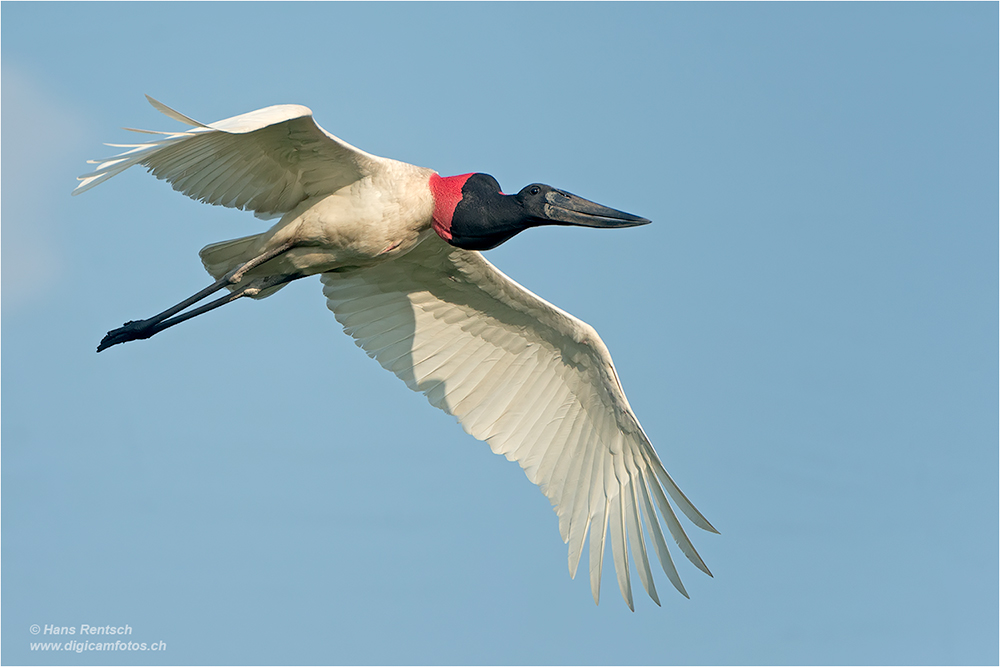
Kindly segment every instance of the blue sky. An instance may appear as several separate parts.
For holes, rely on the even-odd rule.
[[[997,4],[951,4],[54,4],[2,4],[2,444],[2,660],[7,664],[402,663],[817,664],[996,663],[998,659],[997,249],[998,245]],[[106,330],[159,311],[209,283],[196,254],[203,245],[266,228],[249,214],[197,204],[140,171],[126,173],[78,198],[68,196],[85,164],[131,138],[119,127],[178,128],[146,104],[143,92],[205,122],[280,103],[305,103],[327,130],[368,151],[453,174],[486,170],[509,192],[539,180],[655,221],[631,230],[539,229],[521,235],[487,256],[515,280],[595,326],[611,349],[630,401],[670,472],[722,534],[691,533],[715,579],[681,563],[690,601],[673,593],[660,575],[662,609],[637,592],[635,614],[628,611],[606,571],[601,606],[594,607],[585,574],[570,580],[554,512],[517,467],[492,453],[354,347],[326,308],[318,279],[304,280],[261,302],[238,303],[144,341],[93,353]],[[165,653],[42,653],[30,651],[30,626],[130,625],[134,641],[166,643]]]

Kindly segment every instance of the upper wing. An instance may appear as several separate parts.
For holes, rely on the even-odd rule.
[[[145,166],[156,176],[171,183],[176,190],[203,202],[253,211],[262,218],[285,214],[306,198],[332,193],[372,172],[383,159],[364,152],[328,133],[316,124],[309,108],[298,105],[274,106],[206,125],[181,114],[146,96],[152,105],[172,118],[193,126],[192,130],[173,133],[133,130],[160,136],[143,144],[108,144],[128,150],[114,157],[88,161],[98,165],[94,172],[80,177],[74,195],[85,191],[136,164]]]
[[[654,506],[684,554],[699,568],[710,574],[678,522],[665,494],[699,527],[717,533],[671,480],[637,421],[625,397],[606,347],[593,328],[534,295],[500,272],[478,253],[454,248],[432,235],[404,257],[368,268],[323,275],[324,293],[338,321],[367,353],[417,391],[425,393],[432,404],[457,417],[466,432],[489,443],[493,451],[519,463],[532,483],[538,484],[555,507],[563,540],[569,543],[569,569],[574,577],[590,527],[590,570],[593,595],[597,602],[605,541],[609,527],[616,574],[623,597],[632,608],[627,556],[629,544],[641,581],[651,597],[659,604],[645,551],[648,537],[670,581],[687,596],[670,556]]]

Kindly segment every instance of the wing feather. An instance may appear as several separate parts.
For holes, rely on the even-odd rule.
[[[609,511],[611,543],[614,567],[620,591],[630,609],[634,611],[634,605],[631,588],[625,530],[626,523],[624,519],[625,506],[622,500],[623,494],[620,485],[612,493]]]
[[[649,497],[645,475],[637,483],[645,510],[646,524],[653,536],[653,544],[662,567],[669,580],[682,595],[689,597],[684,587],[668,550],[659,521]]]
[[[563,458],[569,463],[564,477],[553,479],[548,492],[561,501],[557,509],[560,517],[560,528],[564,533],[569,527],[567,523],[573,514],[573,508],[578,505],[587,506],[587,502],[576,503],[577,495],[586,498],[587,490],[583,482],[587,469],[585,463],[596,448],[588,446],[587,436],[597,436],[591,431],[586,431],[587,421],[585,413],[586,409],[576,397],[572,396],[572,401],[566,410],[563,422],[560,426],[560,434],[564,441],[573,445],[560,447],[564,452]]]
[[[477,253],[454,248],[432,235],[408,254],[377,266],[322,275],[329,308],[360,347],[414,390],[425,393],[430,403],[456,417],[468,434],[487,442],[493,451],[519,463],[528,478],[546,494],[559,518],[560,536],[569,545],[568,565],[574,576],[589,535],[590,577],[595,603],[599,598],[604,552],[609,536],[618,586],[626,602],[633,607],[629,566],[629,552],[645,591],[659,604],[648,555],[654,551],[670,582],[686,596],[664,538],[660,517],[683,553],[699,568],[708,572],[673,512],[668,496],[698,527],[714,530],[670,479],[628,405],[606,348],[594,329],[514,283]]]
[[[643,517],[648,522],[649,518],[645,513],[645,509],[640,505],[638,497],[638,487],[644,484],[642,470],[636,463],[631,449],[627,447],[622,447],[624,454],[624,465],[628,469],[627,496],[625,500],[630,505],[626,515],[628,534],[635,564],[639,573],[640,579],[645,589],[652,599],[659,605],[659,600],[652,577],[642,526]]]
[[[608,529],[608,523],[610,504],[606,503],[602,509],[592,515],[592,526],[596,525],[601,527],[599,531],[591,530],[589,561],[591,588],[595,603],[599,605],[601,576],[602,572],[606,538]]]
[[[557,381],[549,401],[544,404],[543,411],[539,414],[532,432],[537,441],[537,446],[540,451],[532,477],[538,480],[543,493],[555,493],[562,480],[556,472],[556,466],[561,462],[569,462],[571,447],[561,446],[557,439],[558,432],[570,404],[572,394],[562,381],[553,373]],[[525,461],[529,466],[534,462]]]
[[[136,165],[145,166],[155,177],[168,181],[175,189],[192,198],[206,203],[252,211],[260,217],[274,217],[289,212],[306,199],[330,194],[376,171],[386,160],[361,151],[324,130],[316,124],[309,109],[299,105],[277,105],[209,124],[200,123],[150,98],[151,104],[166,115],[195,128],[173,133],[143,130],[133,130],[153,135],[157,139],[145,143],[115,146],[128,149],[119,155],[98,162],[94,171],[79,178],[80,183],[72,194],[79,194]]]
[[[559,510],[559,526],[561,537],[567,542],[574,521],[578,518],[574,510],[576,506],[574,502],[575,493],[579,487],[577,483],[582,463],[586,459],[585,452],[579,447],[558,447],[558,458],[554,461],[551,473],[546,466],[547,460],[539,468],[538,475],[549,481],[544,492],[562,499]],[[567,442],[579,442],[579,431],[583,425],[578,402],[571,398],[563,404],[550,423],[550,428],[561,428],[567,422],[570,426],[566,438]],[[544,437],[552,438],[556,435],[547,430]]]

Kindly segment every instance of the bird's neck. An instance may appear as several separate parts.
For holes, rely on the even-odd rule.
[[[453,238],[452,225],[455,210],[462,197],[462,189],[466,181],[474,174],[470,173],[456,176],[442,177],[437,174],[431,174],[429,184],[435,202],[432,225],[435,232],[443,239],[450,242]]]
[[[516,197],[503,194],[495,180],[482,174],[466,174],[449,177],[442,177],[435,174],[430,177],[430,186],[435,202],[432,227],[440,237],[454,246],[472,250],[487,250],[497,246],[531,225]]]

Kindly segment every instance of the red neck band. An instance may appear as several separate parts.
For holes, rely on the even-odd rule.
[[[455,209],[462,198],[462,188],[472,173],[457,176],[443,177],[433,173],[429,180],[429,185],[435,201],[435,206],[433,216],[433,230],[443,239],[449,242],[452,238],[451,226]]]

